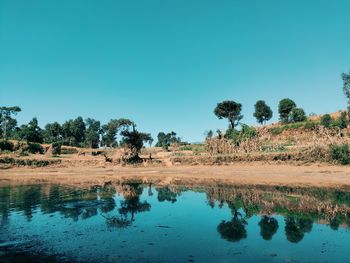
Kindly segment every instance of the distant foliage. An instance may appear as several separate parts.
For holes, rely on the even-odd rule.
[[[242,113],[241,115],[242,106],[241,104],[234,101],[224,101],[222,102],[217,104],[216,108],[214,110],[214,114],[220,119],[224,118],[228,119],[228,120],[230,124],[230,128],[234,129],[239,123],[240,121],[243,117]]]
[[[258,123],[263,124],[265,123],[272,118],[273,113],[271,109],[263,100],[260,100],[256,102],[255,107],[255,111],[253,115],[256,119]]]
[[[28,142],[39,143],[43,143],[44,139],[43,138],[43,133],[41,128],[39,127],[37,118],[33,118],[27,125],[22,125],[20,128],[19,135],[20,139],[25,140]]]
[[[100,122],[96,120],[91,118],[87,118],[86,121],[86,125],[85,142],[86,146],[90,148],[97,148],[99,147],[100,135],[102,131],[101,132]]]
[[[12,106],[14,107],[0,107],[0,134],[3,138],[5,140],[10,136],[12,132],[14,132],[17,125],[17,121],[13,118],[11,117],[17,115],[17,113],[21,111],[21,108],[17,106]]]
[[[81,118],[80,116],[75,119],[66,121],[62,126],[62,130],[63,144],[69,146],[84,147],[86,126],[82,117]]]
[[[181,144],[181,139],[175,135],[178,135],[173,131],[172,131],[169,133],[159,132],[157,138],[158,140],[155,146],[157,147],[161,147],[165,150],[168,150],[169,146],[176,143]]]
[[[304,111],[302,108],[293,108],[290,114],[290,120],[293,122],[302,122],[306,120],[307,119]]]
[[[288,98],[285,98],[280,101],[278,106],[278,110],[280,117],[281,122],[288,123],[290,120],[290,114],[295,107],[296,109],[296,103],[292,100]]]
[[[345,97],[346,95],[348,106],[348,115],[350,118],[350,71],[347,73],[342,73],[341,78],[342,76],[343,84],[343,90]]]
[[[45,143],[49,143],[58,142],[62,140],[63,136],[63,132],[62,127],[58,122],[53,122],[55,123],[48,123],[45,127],[44,132],[43,130],[44,141]]]

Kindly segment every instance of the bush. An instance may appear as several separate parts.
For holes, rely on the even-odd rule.
[[[270,131],[272,135],[278,135],[282,133],[284,131],[285,127],[283,126],[279,126],[275,127],[269,128],[269,133]]]
[[[322,116],[321,119],[321,125],[322,125],[327,128],[330,127],[330,126],[332,122],[332,117],[328,114],[326,114]]]
[[[12,142],[5,140],[1,140],[0,143],[0,150],[3,151],[14,151],[14,144]]]
[[[306,116],[304,110],[301,108],[293,108],[290,114],[291,121],[296,122],[302,122],[306,120]]]
[[[304,126],[305,128],[306,129],[311,130],[315,130],[319,124],[319,123],[315,121],[311,121],[309,120],[307,121],[306,121]]]
[[[339,129],[343,129],[346,128],[348,124],[348,120],[346,112],[341,112],[341,115],[336,120],[332,122],[331,126],[341,128]]]
[[[247,140],[247,139],[251,139],[257,136],[257,132],[256,129],[245,124],[242,124],[241,126],[241,130],[239,131],[231,128],[227,130],[225,134],[225,138],[232,140],[237,146],[240,145],[241,142]]]
[[[29,152],[30,153],[34,154],[38,153],[43,154],[44,151],[42,147],[39,143],[31,143],[29,142],[27,146],[24,150]]]
[[[331,160],[339,163],[343,165],[345,165],[350,164],[350,154],[349,145],[347,144],[344,144],[340,145],[331,145],[329,146],[330,158]]]
[[[55,143],[52,143],[52,155],[60,155],[61,153],[61,143],[57,142],[53,142]]]

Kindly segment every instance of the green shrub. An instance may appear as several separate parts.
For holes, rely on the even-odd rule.
[[[284,131],[285,127],[286,126],[277,126],[279,127],[275,127],[269,128],[269,133],[270,131],[272,135],[278,135],[282,133]]]
[[[29,142],[27,146],[26,146],[24,150],[29,152],[30,153],[34,154],[38,153],[43,154],[44,151],[42,147],[39,143],[31,143]]]
[[[330,159],[343,165],[345,165],[350,164],[350,154],[349,145],[347,144],[344,144],[340,145],[330,145],[329,148]]]
[[[332,121],[332,117],[328,114],[326,114],[322,116],[321,119],[321,125],[322,125],[327,128],[331,126],[329,125],[331,125],[333,120]]]
[[[239,145],[242,141],[253,138],[257,135],[257,133],[256,129],[245,124],[243,124],[241,125],[241,129],[240,131],[231,128],[227,130],[225,134],[225,138],[229,139],[235,142],[236,145]]]
[[[293,108],[290,114],[290,119],[294,122],[302,122],[306,120],[306,116],[304,110],[301,108]]]
[[[341,115],[336,120],[331,123],[331,126],[341,128],[339,129],[343,129],[346,128],[348,124],[348,120],[346,112],[341,112]]]
[[[304,125],[305,129],[311,130],[315,130],[319,124],[319,123],[315,121],[311,121],[310,120],[306,121]]]
[[[179,150],[184,151],[192,151],[193,149],[192,145],[183,145],[185,146],[181,146],[179,149]]]
[[[0,150],[3,151],[14,151],[14,144],[12,142],[5,140],[1,140],[0,143]]]

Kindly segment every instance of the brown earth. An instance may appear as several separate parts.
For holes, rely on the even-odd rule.
[[[335,166],[324,164],[314,164],[298,166],[287,164],[269,164],[257,162],[251,163],[241,163],[219,166],[205,166],[201,165],[193,166],[174,166],[166,167],[162,166],[152,167],[125,167],[117,166],[97,167],[77,166],[69,168],[65,167],[47,167],[39,168],[19,167],[0,170],[0,185],[13,184],[44,183],[55,183],[69,185],[79,185],[83,186],[92,185],[102,185],[107,182],[120,182],[128,180],[138,180],[146,183],[150,182],[163,185],[175,184],[182,185],[211,185],[224,184],[247,185],[267,185],[298,186],[305,187],[309,186],[318,187],[324,187],[350,189],[350,167],[344,166]]]

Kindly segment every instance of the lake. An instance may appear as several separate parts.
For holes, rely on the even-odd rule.
[[[127,182],[119,184],[107,183],[101,186],[77,187],[45,184],[37,185],[0,186],[0,262],[350,262],[350,192],[328,189],[261,186],[226,186],[222,185],[208,186],[168,186],[164,187],[136,182]]]

